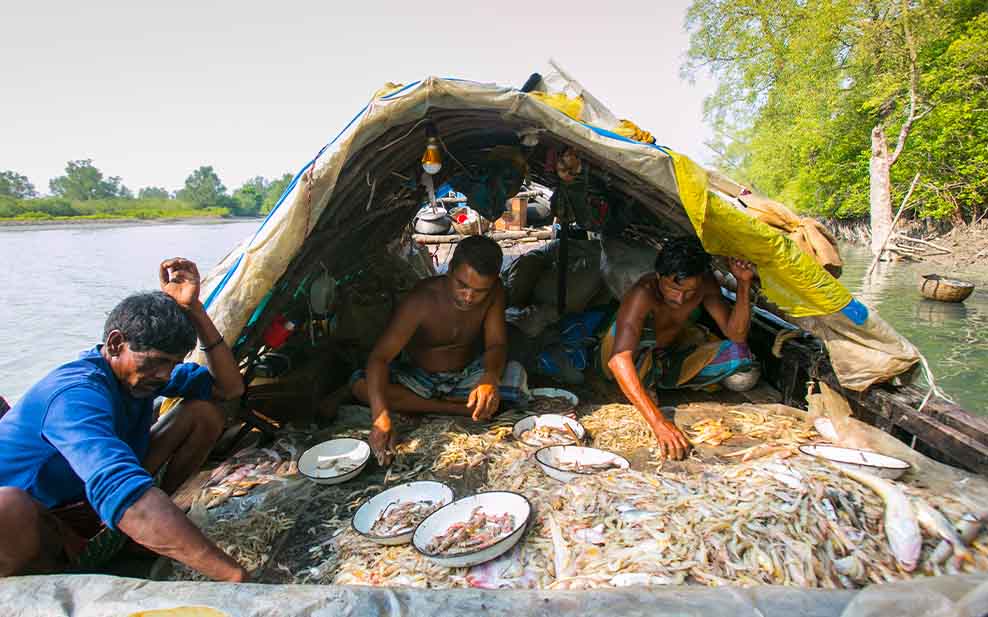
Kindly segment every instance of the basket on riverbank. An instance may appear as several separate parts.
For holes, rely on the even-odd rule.
[[[927,274],[922,277],[923,281],[920,287],[920,291],[923,296],[929,299],[945,302],[962,302],[970,296],[975,287],[972,283],[955,279],[944,278],[936,274]]]

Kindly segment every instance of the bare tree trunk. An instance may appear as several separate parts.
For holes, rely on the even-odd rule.
[[[891,207],[891,192],[890,171],[892,162],[889,156],[887,141],[882,123],[874,127],[871,134],[872,144],[870,163],[870,205],[871,251],[877,257],[882,250],[882,246],[890,231],[892,218]]]
[[[892,223],[890,170],[902,153],[913,124],[932,111],[932,105],[922,112],[918,112],[917,107],[919,100],[919,75],[916,48],[909,22],[908,0],[901,0],[902,23],[909,59],[909,101],[908,116],[900,129],[895,149],[890,155],[885,133],[884,118],[873,129],[871,134],[872,142],[870,165],[870,196],[871,248],[873,255],[879,256],[885,238],[888,234]]]

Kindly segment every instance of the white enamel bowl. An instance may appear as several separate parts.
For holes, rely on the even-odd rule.
[[[339,438],[320,443],[306,450],[299,459],[298,465],[300,473],[309,479],[317,483],[330,485],[346,482],[358,476],[367,464],[371,453],[369,445],[364,441],[348,438]],[[345,471],[333,469],[319,469],[317,466],[327,461],[344,461],[348,463]]]
[[[415,530],[412,537],[412,544],[417,551],[437,564],[448,568],[470,567],[496,558],[512,548],[520,539],[524,533],[532,513],[531,503],[525,497],[517,493],[506,491],[491,491],[462,498],[438,510],[425,519]],[[485,513],[493,515],[508,513],[514,515],[515,526],[511,533],[489,547],[453,554],[440,553],[436,554],[427,552],[425,547],[434,537],[443,533],[453,524],[468,521],[472,512],[479,505]]]
[[[575,409],[579,404],[579,399],[576,394],[564,389],[545,387],[547,388],[537,388],[530,390],[531,397],[561,398],[565,399],[570,403],[572,408]]]
[[[399,534],[387,536],[380,536],[371,534],[371,527],[389,505],[411,501],[430,501],[441,507],[451,503],[454,497],[453,491],[445,484],[433,481],[417,481],[398,485],[378,494],[360,506],[352,518],[351,525],[357,533],[374,542],[384,545],[393,545],[409,543],[415,528]]]
[[[515,423],[513,430],[513,435],[515,439],[528,446],[538,447],[542,444],[531,443],[524,440],[522,436],[525,432],[535,428],[545,426],[563,429],[565,426],[569,426],[577,436],[580,443],[585,438],[586,432],[585,428],[576,420],[565,416],[554,414],[545,414],[539,415],[529,416]],[[563,443],[561,435],[560,438],[560,445],[571,444],[578,444],[571,439]]]
[[[888,479],[897,479],[912,467],[909,463],[897,458],[870,451],[829,445],[802,445],[799,449],[802,453],[819,458],[826,459],[839,467],[867,472]]]
[[[535,459],[544,473],[552,478],[565,483],[582,476],[592,475],[603,471],[572,471],[561,469],[560,464],[579,462],[584,465],[612,462],[616,463],[620,469],[627,469],[630,465],[627,459],[617,454],[595,448],[564,445],[566,446],[549,446],[539,449],[535,454]]]

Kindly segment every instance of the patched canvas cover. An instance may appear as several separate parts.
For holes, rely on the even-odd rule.
[[[665,201],[681,206],[654,213],[685,232],[692,228],[710,253],[741,256],[758,264],[766,297],[792,317],[817,317],[835,314],[852,300],[846,289],[785,235],[733,207],[711,191],[707,172],[684,156],[658,145],[642,143],[573,118],[541,98],[506,87],[463,80],[431,78],[405,86],[391,86],[378,92],[342,132],[303,167],[274,211],[251,238],[242,243],[206,277],[207,307],[219,330],[225,334],[228,343],[234,343],[259,305],[287,269],[320,218],[339,205],[342,197],[335,193],[346,162],[391,128],[413,126],[433,109],[496,112],[506,119],[541,129],[582,151],[620,166],[641,184],[663,195]],[[879,370],[894,375],[900,364],[892,363]],[[852,340],[846,344],[856,352],[861,344]],[[203,361],[200,352],[194,352],[193,359]],[[883,360],[879,357],[871,357],[868,362]]]

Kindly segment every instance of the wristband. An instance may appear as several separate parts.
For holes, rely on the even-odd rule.
[[[224,342],[224,338],[221,336],[214,342],[210,344],[206,345],[200,344],[198,348],[203,352],[208,352],[215,348]]]

